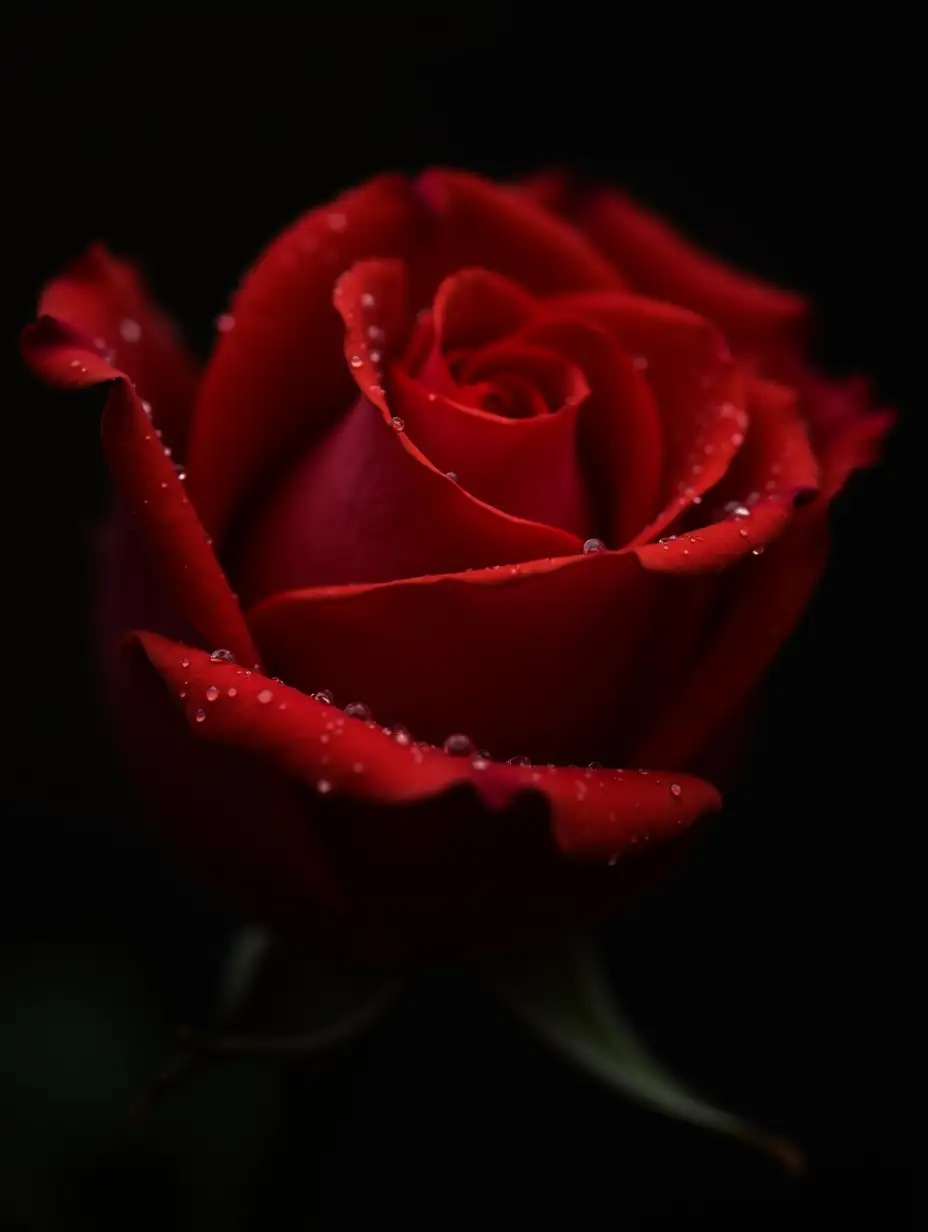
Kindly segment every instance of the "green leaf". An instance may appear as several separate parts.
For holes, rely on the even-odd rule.
[[[651,1054],[620,1007],[592,946],[584,939],[570,935],[542,950],[514,955],[485,965],[483,969],[505,1004],[547,1044],[581,1068],[628,1097],[670,1117],[727,1134],[768,1153],[789,1171],[800,1175],[805,1169],[805,1160],[796,1146],[710,1103],[690,1091]]]

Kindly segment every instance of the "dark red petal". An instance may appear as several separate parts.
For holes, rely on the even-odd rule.
[[[615,289],[624,285],[612,264],[573,228],[513,191],[465,173],[446,170],[430,170],[420,175],[416,186],[433,213],[436,278],[470,267],[490,269],[510,278],[530,293],[544,295],[573,290]]]
[[[651,390],[630,359],[604,330],[585,320],[556,318],[534,321],[523,330],[524,339],[556,350],[573,362],[586,377],[589,393],[581,407],[578,429],[578,446],[596,509],[598,531],[612,548],[627,544],[655,514],[661,491],[663,464],[663,432],[659,410]]]
[[[558,352],[532,345],[521,339],[510,338],[492,344],[474,353],[460,368],[459,379],[462,384],[467,385],[493,381],[510,375],[521,376],[539,391],[542,397],[546,410],[554,412],[566,405],[577,405],[588,393],[588,385],[579,369]]]
[[[793,512],[784,533],[757,560],[749,558],[720,580],[714,616],[705,623],[712,637],[703,644],[688,673],[681,673],[672,698],[639,746],[638,756],[646,760],[654,756],[671,758],[674,764],[695,765],[711,734],[723,729],[744,705],[759,678],[801,616],[825,564],[828,551],[828,503],[853,470],[872,461],[893,417],[878,413],[866,420],[858,418],[832,439],[821,461],[821,493],[814,502]],[[755,534],[753,510],[749,533]]]
[[[595,553],[472,572],[367,586],[321,588],[276,595],[248,613],[257,640],[273,658],[275,671],[308,692],[324,684],[346,701],[358,697],[371,705],[379,722],[405,724],[417,736],[439,744],[453,731],[461,731],[502,759],[524,754],[538,761],[617,764],[625,732],[636,726],[635,699],[628,691],[637,679],[641,647],[648,642],[653,608],[666,586],[664,578],[642,570],[635,554]]]
[[[211,533],[221,533],[234,506],[285,453],[291,443],[321,436],[351,402],[352,384],[342,353],[342,324],[332,305],[333,286],[341,273],[357,261],[370,256],[408,256],[417,244],[416,212],[407,186],[399,176],[384,176],[301,218],[275,241],[248,273],[230,309],[235,327],[220,336],[199,390],[190,444],[191,493]]]
[[[438,345],[445,352],[483,347],[515,332],[527,321],[535,309],[537,301],[522,288],[508,279],[486,269],[466,269],[452,274],[439,287],[434,299],[432,320]]]
[[[687,307],[717,323],[736,350],[768,358],[791,346],[805,317],[806,305],[802,297],[735,270],[694,245],[665,222],[632,202],[629,198],[609,190],[589,194],[573,216],[579,228],[620,271],[634,291]]]
[[[537,415],[530,418],[504,418],[462,405],[423,388],[418,382],[399,371],[391,379],[391,408],[404,420],[407,435],[442,474],[453,473],[457,482],[478,500],[514,516],[564,529],[577,537],[576,549],[591,531],[583,476],[578,466],[576,438],[578,403],[568,406],[556,414]]]
[[[149,565],[176,610],[210,647],[229,648],[241,662],[255,663],[257,654],[235,597],[231,591],[187,493],[132,385],[94,351],[87,351],[74,332],[47,317],[23,333],[24,353],[36,369],[72,388],[113,381],[101,426],[104,451],[125,511],[146,548]]]
[[[570,533],[508,515],[476,499],[434,467],[406,432],[394,429],[381,394],[379,408],[362,396],[327,438],[275,485],[264,507],[250,517],[235,575],[242,593],[252,601],[280,591],[299,587],[374,582],[519,562],[537,557],[579,552],[582,541]]]
[[[563,768],[536,769],[447,755],[439,749],[400,743],[374,725],[348,717],[299,691],[255,674],[248,675],[230,664],[212,663],[209,656],[151,634],[138,634],[146,653],[185,711],[191,732],[203,740],[231,746],[257,757],[321,795],[373,801],[380,804],[407,802],[436,795],[457,784],[471,784],[486,808],[503,810],[524,791],[538,792],[549,802],[554,839],[565,854],[606,859],[647,836],[654,840],[670,837],[703,813],[719,806],[719,795],[709,784],[684,776],[662,777],[646,773]]]
[[[138,271],[128,262],[115,258],[101,244],[95,244],[51,281],[42,291],[38,313],[53,317],[86,338],[86,350],[96,352],[133,382],[141,397],[151,405],[153,421],[162,432],[165,444],[178,451],[182,449],[192,411],[197,379],[196,365],[179,338],[175,325],[153,301]],[[42,373],[55,381],[54,373]]]

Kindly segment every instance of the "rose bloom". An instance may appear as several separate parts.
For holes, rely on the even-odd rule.
[[[117,492],[101,566],[103,674],[128,762],[157,826],[200,875],[253,916],[293,937],[363,957],[408,957],[469,951],[608,916],[677,855],[688,826],[720,805],[719,789],[761,674],[801,614],[827,557],[827,507],[853,470],[874,460],[891,417],[870,410],[862,383],[829,384],[803,362],[804,301],[724,266],[624,197],[550,175],[510,188],[458,172],[431,169],[414,180],[385,175],[300,218],[258,258],[222,318],[207,366],[199,372],[132,267],[95,245],[46,288],[23,348],[32,369],[57,386],[107,386],[101,438]]]

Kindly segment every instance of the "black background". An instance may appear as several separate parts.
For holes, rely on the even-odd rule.
[[[667,13],[647,32],[580,0],[544,15],[517,3],[307,9],[293,16],[261,5],[242,16],[139,6],[8,6],[3,21],[3,162],[5,170],[4,375],[4,807],[0,833],[0,1228],[206,1229],[456,1225],[460,1221],[636,1228],[837,1226],[848,1219],[890,1229],[910,1226],[915,1090],[912,1032],[916,862],[911,853],[921,805],[916,578],[924,560],[914,502],[922,376],[923,196],[916,195],[916,91],[901,32],[842,25],[813,47],[808,30],[761,12],[752,28],[686,31]],[[855,479],[836,509],[834,560],[803,625],[771,673],[758,741],[726,811],[687,869],[608,941],[618,985],[654,1045],[701,1090],[799,1140],[810,1154],[810,1177],[796,1184],[738,1146],[627,1108],[526,1041],[488,1001],[437,975],[374,1038],[318,1068],[282,1078],[262,1067],[218,1074],[170,1102],[132,1139],[116,1133],[124,1106],[168,1047],[173,1026],[204,1016],[231,916],[180,875],[135,824],[97,709],[86,643],[87,528],[103,506],[105,487],[92,418],[39,389],[19,368],[15,342],[42,282],[94,237],[136,257],[201,348],[240,271],[272,233],[303,208],[385,167],[413,170],[437,161],[506,177],[557,161],[623,184],[732,259],[811,294],[820,307],[822,362],[867,372],[903,417],[881,469]]]

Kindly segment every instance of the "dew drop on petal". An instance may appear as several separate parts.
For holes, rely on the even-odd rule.
[[[372,308],[375,304],[375,296],[370,292],[363,292],[360,297],[361,306],[365,308]]]
[[[230,650],[223,648],[217,648],[212,652],[210,657],[212,662],[236,663],[234,655]]]
[[[407,746],[412,743],[412,735],[403,725],[395,725],[391,733],[393,739],[400,745]]]
[[[206,699],[211,702],[216,701],[220,694],[220,691],[218,687],[213,684],[206,689],[205,694]]]
[[[257,701],[262,704],[267,704],[271,702],[273,698],[273,694],[271,690],[267,689],[262,689],[257,695]]]
[[[360,369],[363,365],[363,358],[357,354],[352,354],[349,360],[350,366],[354,369]]]
[[[678,798],[682,795],[682,787],[679,783],[673,782],[669,786],[670,794]]]
[[[180,665],[184,668],[190,667],[190,659],[186,657],[183,657]]]
[[[584,554],[589,554],[602,552],[607,550],[603,541],[597,538],[590,538],[585,541],[582,549]]]
[[[737,504],[731,511],[732,516],[739,518],[745,518],[750,516],[751,512],[747,506],[743,504]]]
[[[125,318],[120,323],[119,328],[119,332],[122,339],[127,342],[136,342],[140,339],[142,331],[140,325],[136,320],[129,318]]]
[[[405,423],[403,419],[397,415],[391,418],[391,426],[398,432],[404,431],[405,427]]]
[[[458,477],[456,473],[451,471],[445,473],[445,477],[446,477],[453,482],[458,483]]]
[[[202,709],[198,709],[195,714],[195,718],[196,722],[201,723],[205,720],[206,716],[206,712]]]
[[[751,555],[755,556],[759,556],[763,554],[766,548],[762,545],[752,549]]]
[[[518,755],[508,759],[507,764],[526,767],[532,765],[531,760],[528,756],[522,755]]]
[[[313,699],[322,704],[327,705],[334,705],[334,695],[329,689],[321,689],[312,694]]]
[[[316,783],[316,788],[319,793],[324,795],[330,793],[332,790],[332,783],[326,779],[319,779]]]
[[[474,769],[479,770],[483,770],[487,769],[490,763],[486,758],[478,754],[477,756],[473,758],[471,764]]]
[[[371,720],[371,709],[366,703],[360,702],[353,702],[344,707],[344,713],[349,717],[367,721]]]
[[[228,689],[227,692],[228,697],[233,698],[237,696],[238,690],[233,686]]]
[[[443,747],[446,754],[453,756],[462,757],[471,756],[475,750],[474,742],[465,734],[457,733],[448,736],[444,742]]]

